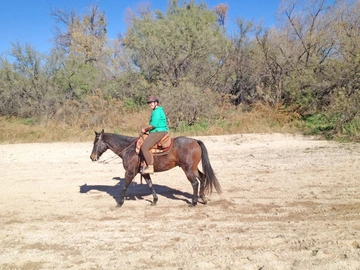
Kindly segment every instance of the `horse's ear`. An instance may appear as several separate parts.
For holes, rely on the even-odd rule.
[[[104,129],[100,132],[103,133],[104,133]]]
[[[94,130],[95,135],[97,135],[99,134],[95,131]]]

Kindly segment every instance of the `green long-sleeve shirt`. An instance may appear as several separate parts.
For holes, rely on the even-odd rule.
[[[166,131],[167,133],[168,131],[168,129],[166,117],[165,113],[162,107],[158,106],[152,112],[149,124],[154,128],[150,130],[149,133]]]

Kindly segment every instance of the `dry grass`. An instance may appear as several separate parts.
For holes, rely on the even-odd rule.
[[[244,111],[242,107],[236,110],[230,109],[223,110],[221,118],[215,121],[215,124],[210,126],[208,130],[209,134],[217,135],[224,134],[253,133],[271,133],[275,132],[280,133],[296,133],[301,131],[302,124],[299,115],[287,112],[283,107],[272,108],[261,104],[257,104],[249,111]]]
[[[137,136],[142,127],[147,124],[150,114],[148,108],[135,112],[125,112],[118,107],[114,106],[102,110],[105,111],[101,114],[90,113],[86,114],[77,112],[73,107],[63,109],[67,116],[67,120],[45,120],[37,122],[30,119],[4,118],[0,118],[0,143],[5,144],[39,142],[72,141],[92,141],[94,135],[93,131],[101,131],[103,128],[107,132]],[[251,133],[295,133],[300,131],[301,127],[301,123],[298,119],[297,115],[287,113],[283,108],[271,108],[258,104],[250,111],[246,112],[240,108],[236,110],[228,108],[223,108],[219,113],[218,119],[214,119],[206,128],[198,129],[195,127],[179,131],[171,131],[173,136],[217,135],[228,134]],[[92,120],[96,117],[96,121]]]
[[[10,119],[0,118],[0,126],[1,130],[0,137],[0,142],[4,144],[20,143],[41,142],[68,141],[72,140],[81,141],[90,140],[89,132],[85,130],[67,125],[49,121],[33,124],[28,124],[23,122],[23,120],[15,118]]]

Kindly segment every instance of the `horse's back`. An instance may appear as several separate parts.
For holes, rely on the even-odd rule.
[[[173,146],[174,150],[177,154],[179,159],[188,158],[191,153],[196,154],[194,153],[198,153],[199,157],[201,157],[201,148],[197,141],[195,139],[183,136],[179,136],[179,137],[174,138]]]
[[[179,147],[188,147],[192,145],[198,145],[197,140],[196,140],[192,138],[183,136],[179,136],[174,138],[174,146]]]

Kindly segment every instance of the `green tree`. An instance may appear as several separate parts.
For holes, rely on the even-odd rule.
[[[105,12],[100,10],[99,5],[91,5],[83,16],[76,15],[76,11],[67,12],[60,9],[54,9],[51,13],[53,17],[59,24],[56,30],[55,45],[56,43],[57,48],[61,49],[70,54],[79,55],[84,57],[85,62],[90,62],[99,61],[102,56],[104,47],[107,40],[107,22]],[[62,30],[62,24],[65,30]]]
[[[219,63],[218,53],[221,47],[225,42],[222,31],[217,22],[217,17],[214,11],[209,10],[205,4],[196,5],[192,0],[188,5],[183,2],[179,4],[178,1],[168,1],[168,8],[165,13],[157,10],[153,13],[143,13],[138,17],[133,18],[125,36],[122,40],[123,44],[132,51],[132,58],[134,65],[138,67],[144,75],[146,79],[152,82],[163,81],[168,82],[174,86],[178,85],[182,79],[188,78],[194,82],[205,76],[210,76]]]
[[[59,89],[62,93],[66,99],[74,99],[81,100],[85,96],[89,94],[96,89],[99,85],[99,74],[93,65],[89,65],[84,63],[84,58],[80,56],[71,56],[66,59],[64,63],[64,67],[56,71],[53,76],[52,79],[54,83]]]
[[[281,92],[281,99],[285,104],[298,112],[307,119],[315,120],[319,126],[313,128],[330,136],[337,134],[358,134],[360,125],[359,112],[360,95],[359,90],[359,46],[360,36],[359,31],[360,27],[359,18],[360,5],[359,1],[347,0],[332,2],[324,1],[284,1],[280,10],[285,20],[281,28],[267,36],[267,46],[262,47],[264,54],[271,51],[271,58],[265,58],[265,63],[274,70],[275,66],[280,72],[269,74],[279,74],[278,80]]]
[[[289,1],[283,6],[282,13],[286,19],[286,23],[279,33],[279,39],[283,43],[277,45],[281,54],[282,60],[281,66],[286,66],[287,80],[291,82],[288,88],[284,94],[289,103],[296,104],[302,113],[319,110],[321,107],[329,105],[329,90],[331,93],[331,84],[329,79],[324,72],[335,50],[335,37],[331,32],[331,27],[335,22],[331,21],[331,16],[329,8],[325,0],[314,1],[304,6],[302,1]]]
[[[59,9],[52,10],[52,16],[58,23],[55,41],[56,49],[53,50],[52,63],[57,67],[53,75],[53,81],[62,91],[66,98],[74,98],[79,100],[96,89],[102,86],[108,80],[111,75],[111,71],[108,65],[110,55],[107,43],[107,21],[104,12],[100,10],[98,5],[91,5],[84,14],[79,15],[74,11],[69,12]]]
[[[181,83],[189,86],[187,90],[181,87],[181,92],[187,91],[189,96],[197,96],[211,84],[211,80],[218,71],[223,63],[222,59],[223,53],[229,45],[228,41],[224,35],[224,29],[219,25],[215,11],[211,10],[203,3],[197,4],[193,0],[188,3],[180,1],[170,0],[166,11],[162,12],[158,10],[152,13],[147,9],[143,9],[138,16],[132,16],[126,34],[120,41],[131,55],[132,63],[137,71],[141,73],[147,82],[161,94],[167,97],[172,95],[176,96],[175,92],[180,91]],[[194,100],[168,99],[171,105],[180,105],[186,113],[190,114],[188,124],[192,124],[201,114],[201,108],[196,112],[192,109]],[[212,107],[214,100],[213,100],[205,106]],[[172,122],[179,123],[174,118]],[[145,96],[149,92],[144,92]]]
[[[2,58],[0,62],[0,95],[1,113],[4,115],[16,115],[22,117],[33,117],[45,116],[52,115],[57,93],[49,82],[49,77],[45,69],[44,56],[37,51],[34,47],[29,44],[22,45],[18,42],[12,44],[10,56],[12,61]]]
[[[223,63],[220,70],[212,77],[212,82],[216,89],[220,92],[231,94],[231,100],[234,105],[245,104],[252,104],[256,99],[256,87],[257,75],[255,67],[252,60],[254,52],[250,37],[255,29],[254,24],[241,19],[236,19],[237,28],[231,38],[231,46],[223,57]]]
[[[336,52],[329,63],[328,67],[326,71],[329,76],[331,84],[330,107],[326,110],[330,119],[334,119],[334,132],[340,136],[344,135],[360,142],[360,20],[359,16],[360,10],[360,1],[338,1],[331,11],[331,19],[335,21],[331,26],[332,33],[336,34],[336,45],[335,43]]]

